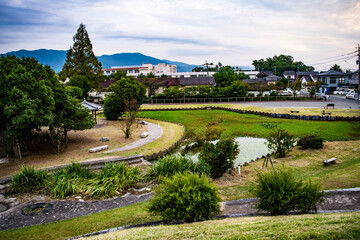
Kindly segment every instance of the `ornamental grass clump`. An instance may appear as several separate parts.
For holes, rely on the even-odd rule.
[[[202,161],[196,162],[193,161],[189,158],[185,156],[169,155],[168,155],[159,159],[154,163],[149,172],[149,175],[153,177],[170,177],[177,173],[187,171],[208,174],[209,170],[209,166],[208,166],[203,162]]]
[[[298,179],[293,170],[289,168],[282,167],[278,169],[274,169],[264,172],[258,172],[252,191],[259,200],[256,205],[257,209],[268,211],[273,215],[282,215],[286,214],[290,211],[298,210],[303,213],[317,212],[316,204],[323,202],[324,198],[324,193],[320,189],[320,184],[315,184],[310,181],[304,183],[302,180]]]
[[[221,200],[218,194],[216,186],[208,180],[207,176],[195,174],[197,173],[185,172],[187,173],[177,173],[171,178],[164,178],[162,182],[155,189],[155,194],[150,202],[148,210],[152,213],[161,217],[163,221],[167,223],[176,222],[191,222],[205,220],[216,214],[220,213],[219,203]]]
[[[31,191],[40,188],[44,187],[47,180],[48,180],[48,176],[46,171],[40,170],[36,170],[32,167],[28,167],[22,164],[21,171],[14,176],[10,184],[11,191],[15,193],[22,193]]]

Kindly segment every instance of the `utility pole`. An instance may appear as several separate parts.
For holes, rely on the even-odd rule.
[[[207,72],[208,80],[209,82],[209,73],[208,66],[211,64],[207,63],[207,59],[205,62],[206,63],[202,65],[205,66],[206,66]]]
[[[358,52],[358,62],[357,60],[358,68],[358,99],[360,102],[360,46],[359,43],[357,48]]]

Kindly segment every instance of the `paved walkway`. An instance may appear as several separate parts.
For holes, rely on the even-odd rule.
[[[158,138],[162,135],[163,130],[160,125],[158,125],[151,123],[148,122],[148,130],[149,136],[145,138],[141,138],[138,140],[121,148],[120,148],[109,150],[103,153],[110,153],[123,151],[140,147],[151,142],[152,142]]]

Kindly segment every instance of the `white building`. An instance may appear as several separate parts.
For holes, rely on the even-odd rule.
[[[177,72],[177,66],[175,65],[171,65],[164,63],[160,63],[156,65],[151,64],[147,64],[128,66],[112,66],[111,68],[107,69],[102,69],[104,75],[112,75],[110,74],[115,73],[118,71],[122,71],[126,72],[127,76],[132,76],[136,77],[140,74],[142,74],[146,75],[150,73],[161,76],[162,74],[169,75]]]

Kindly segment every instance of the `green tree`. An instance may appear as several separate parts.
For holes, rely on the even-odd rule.
[[[267,138],[268,144],[268,148],[273,151],[277,156],[281,157],[285,157],[288,152],[289,152],[296,142],[296,140],[292,134],[285,130],[280,128],[277,128],[274,132],[270,133],[269,137]]]
[[[266,60],[262,59],[257,60],[253,60],[253,65],[257,71],[273,71],[275,75],[279,76],[283,76],[283,72],[286,70],[291,70],[308,71],[312,71],[315,69],[311,66],[306,66],[303,62],[299,61],[294,61],[293,57],[289,55],[285,55],[281,54],[282,55],[271,57],[273,58],[266,58]]]
[[[17,58],[13,56],[0,57],[0,131],[6,143],[8,155],[21,158],[21,147],[25,141],[30,138],[32,129],[39,129],[44,126],[48,126],[53,120],[54,116],[53,111],[55,107],[54,94],[51,88],[47,83],[50,79],[57,81],[56,73],[47,66],[42,66],[38,61],[33,58]]]
[[[68,50],[66,59],[65,63],[62,68],[61,72],[59,74],[60,80],[64,81],[68,78],[78,75],[83,75],[87,77],[91,82],[93,88],[98,89],[100,88],[99,83],[103,80],[102,68],[102,64],[98,60],[94,54],[92,49],[92,45],[84,24],[81,23],[78,29],[76,34],[73,38],[74,43],[72,47]]]
[[[297,80],[289,83],[288,86],[292,91],[294,97],[296,96],[296,92],[301,90],[302,86],[302,84],[300,80],[299,79]]]
[[[82,75],[76,75],[72,77],[71,78],[69,82],[69,86],[72,86],[80,88],[82,90],[82,94],[81,98],[83,98],[83,99],[87,97],[88,93],[91,89],[91,83],[89,79],[86,76]]]
[[[242,81],[236,80],[231,86],[227,87],[226,88],[226,95],[228,96],[241,97],[245,97],[247,95],[247,91],[249,87],[248,83],[243,83]]]
[[[339,65],[336,64],[334,65],[329,69],[331,70],[340,71],[338,72],[343,72],[343,71]]]
[[[312,98],[319,89],[321,87],[322,83],[323,82],[318,81],[314,82],[316,81],[313,81],[306,83],[305,86],[307,89],[309,93],[311,98]]]
[[[216,86],[219,87],[226,87],[231,85],[238,79],[237,74],[236,74],[231,66],[226,66],[224,67],[223,67],[216,73],[212,76],[215,78]]]
[[[202,67],[196,67],[192,69],[192,72],[202,72],[207,71]]]
[[[114,92],[105,99],[104,108],[104,114],[107,119],[116,119],[120,116],[127,111],[129,112],[137,110],[140,106],[145,96],[145,87],[137,81],[132,77],[125,77],[127,78],[122,77],[121,79],[115,82],[115,84],[111,85],[109,90]]]
[[[168,98],[182,98],[184,95],[184,90],[177,86],[176,87],[172,86],[170,87],[165,89],[164,94],[165,97]]]
[[[66,86],[65,91],[67,95],[74,97],[78,99],[82,99],[83,97],[83,92],[81,88],[74,86]]]

